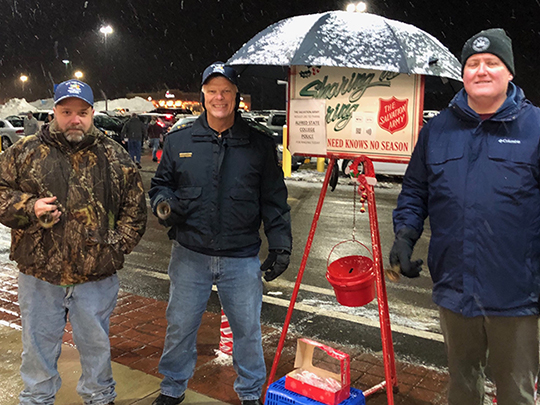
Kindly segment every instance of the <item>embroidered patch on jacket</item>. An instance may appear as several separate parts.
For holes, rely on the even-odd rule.
[[[192,157],[192,152],[181,152],[180,154],[179,152],[179,157],[182,158],[188,158]]]

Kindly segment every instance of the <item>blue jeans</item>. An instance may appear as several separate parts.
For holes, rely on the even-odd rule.
[[[128,151],[130,155],[134,162],[139,163],[141,162],[141,140],[132,139],[128,139]]]
[[[161,391],[165,396],[180,397],[185,391],[189,380],[193,375],[197,357],[196,344],[197,332],[211,292],[213,283],[217,285],[220,300],[233,332],[233,366],[237,374],[234,388],[241,400],[250,400],[259,399],[266,376],[266,370],[262,347],[260,317],[262,302],[262,284],[259,257],[238,258],[209,256],[192,251],[183,247],[174,240],[168,272],[171,281],[169,302],[166,314],[168,323],[164,349],[159,366],[159,372],[165,376],[161,384]]]
[[[157,152],[159,147],[160,141],[160,139],[158,138],[150,138],[149,141],[150,147],[152,147],[152,158],[153,160],[157,160]]]
[[[79,352],[82,372],[76,389],[86,405],[105,405],[115,400],[115,382],[112,375],[109,333],[109,318],[115,307],[119,288],[117,275],[95,282],[89,282],[69,287],[60,287],[19,272],[18,285],[18,297],[22,320],[22,341],[23,345],[22,364],[20,370],[24,388],[19,397],[20,405],[35,404],[54,404],[55,396],[61,385],[61,379],[57,370],[57,362],[60,355],[63,335],[68,314],[72,328],[74,341]]]

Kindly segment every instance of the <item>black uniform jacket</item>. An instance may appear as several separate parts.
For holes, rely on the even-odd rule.
[[[184,246],[200,251],[207,249],[214,251],[237,250],[260,243],[259,229],[262,220],[270,249],[282,249],[291,251],[292,241],[290,219],[290,208],[287,202],[287,191],[283,178],[283,173],[277,162],[276,145],[272,138],[249,125],[237,113],[233,127],[219,135],[209,127],[205,113],[191,126],[171,133],[166,138],[162,158],[151,184],[150,196],[154,214],[157,206],[163,200],[172,199],[180,218],[169,231],[169,237],[176,240]]]

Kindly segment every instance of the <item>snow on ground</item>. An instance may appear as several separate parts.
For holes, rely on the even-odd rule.
[[[15,267],[15,263],[9,260],[9,255],[11,243],[11,229],[1,224],[0,225],[0,271],[4,271],[16,268]]]
[[[15,98],[10,100],[5,104],[0,106],[0,120],[10,115],[18,115],[29,111],[46,110],[52,110],[55,101],[51,98],[37,100],[29,103],[24,99],[19,99]],[[109,111],[114,111],[116,108],[123,109],[138,113],[148,112],[155,109],[153,103],[141,97],[128,98],[121,98],[112,100],[108,100],[108,104],[107,106]],[[105,101],[96,101],[94,107],[96,111],[105,111]]]
[[[147,112],[155,109],[153,103],[141,97],[135,97],[130,99],[124,98],[117,99],[108,101],[108,111],[112,111],[117,108],[122,109],[128,109],[130,113],[136,112],[137,113]],[[96,101],[94,107],[96,111],[105,111],[105,101]]]
[[[224,366],[228,366],[233,364],[232,357],[232,355],[230,355],[223,353],[220,349],[216,349],[214,350],[216,357],[212,362],[215,365]]]
[[[0,119],[3,119],[11,115],[17,115],[21,113],[25,113],[29,111],[35,111],[38,109],[23,99],[19,99],[15,98],[10,100],[5,104],[0,106]]]

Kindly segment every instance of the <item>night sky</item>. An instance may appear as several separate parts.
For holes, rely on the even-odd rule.
[[[201,71],[215,60],[225,61],[257,32],[284,18],[345,8],[348,1],[296,0],[255,1],[251,0],[46,0],[0,0],[0,103],[12,97],[25,98],[29,101],[52,96],[52,86],[70,77],[76,69],[84,72],[84,80],[93,87],[97,99],[103,99],[102,90],[110,98],[124,97],[127,93],[150,92],[169,88],[190,91],[199,91]],[[463,43],[472,35],[483,29],[494,27],[504,28],[513,40],[516,70],[515,83],[522,87],[530,100],[536,105],[540,105],[540,81],[538,69],[540,58],[540,0],[492,0],[486,1],[428,0],[369,0],[368,12],[415,25],[436,37],[459,58]],[[284,108],[284,88],[267,79],[241,78],[241,91],[251,93],[254,108]],[[99,29],[102,24],[110,24],[115,31],[105,40]],[[24,73],[30,77],[23,90],[19,76]],[[63,59],[72,61],[66,69]],[[426,105],[426,109],[441,107]]]

